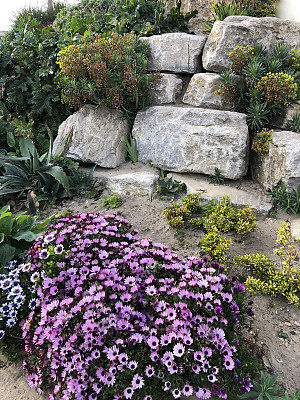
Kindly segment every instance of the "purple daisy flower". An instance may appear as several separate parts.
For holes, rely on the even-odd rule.
[[[190,385],[185,385],[182,390],[182,394],[185,396],[187,396],[187,397],[192,395],[193,393],[193,387]]]

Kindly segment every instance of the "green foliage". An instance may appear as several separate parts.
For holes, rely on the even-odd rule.
[[[284,114],[290,104],[296,103],[300,97],[300,74],[290,60],[292,55],[291,51],[284,43],[277,43],[274,47],[272,51],[268,51],[260,44],[253,47],[248,46],[244,47],[236,47],[229,53],[229,57],[232,62],[232,68],[224,72],[220,75],[222,82],[219,89],[216,93],[220,94],[226,99],[234,102],[236,111],[246,113],[248,125],[252,133],[259,131],[270,124],[273,117]],[[236,75],[240,75],[240,79],[236,79]]]
[[[164,196],[168,198],[169,199],[173,199],[183,193],[186,192],[186,187],[185,183],[180,183],[182,182],[173,179],[172,177],[168,178],[164,174],[163,169],[161,172],[161,176],[158,180],[158,186],[157,191],[160,196]]]
[[[129,159],[134,163],[136,163],[138,160],[138,153],[136,140],[130,134],[129,141],[126,135],[124,135],[124,141],[122,144],[125,149],[127,152]]]
[[[58,50],[58,44],[61,39],[51,26],[46,27],[40,22],[35,19],[31,19],[26,22],[20,17],[11,31],[0,40],[0,147],[9,150],[18,148],[18,121],[24,126],[34,121],[31,128],[31,135],[36,145],[46,151],[47,143],[47,130],[45,124],[49,126],[52,132],[56,132],[59,125],[70,113],[68,108],[60,103],[60,90],[54,86],[54,76],[58,68],[56,61]],[[15,120],[15,124],[10,122]]]
[[[122,204],[122,200],[118,194],[114,193],[115,194],[111,194],[103,195],[103,199],[101,199],[101,204],[108,209],[114,209],[120,207]]]
[[[232,243],[232,240],[226,238],[220,235],[217,229],[214,229],[208,232],[203,241],[199,243],[202,251],[205,255],[209,256],[210,259],[222,264],[226,266],[228,261],[227,254]]]
[[[25,212],[15,216],[11,213],[9,206],[4,206],[0,211],[0,273],[4,273],[4,265],[13,259],[22,259],[25,255],[25,253],[31,246],[36,237],[44,231],[50,220],[48,219],[41,223],[37,223],[37,218],[26,214]]]
[[[208,183],[212,184],[219,185],[224,183],[224,178],[221,174],[221,172],[219,168],[215,167],[213,175],[210,175],[210,182]]]
[[[226,17],[234,15],[244,15],[258,17],[276,16],[276,5],[274,0],[221,0],[212,4],[212,11],[213,19],[207,24],[202,24],[207,31],[210,32],[212,28],[213,22],[220,20],[221,21],[225,19]]]
[[[144,36],[169,32],[188,32],[187,24],[197,13],[195,10],[184,15],[180,10],[181,2],[177,1],[174,7],[167,14],[165,10],[166,1],[160,0],[82,0],[79,4],[68,7],[60,12],[55,19],[54,27],[60,32],[67,33],[71,37],[77,34],[83,35],[85,31],[89,30],[94,33],[103,33],[108,34],[115,33],[119,34],[130,33],[134,33],[137,35]]]
[[[297,114],[293,116],[292,119],[288,120],[286,125],[285,129],[288,130],[295,132],[300,132],[300,114]]]
[[[295,49],[292,49],[290,53],[289,59],[289,63],[292,69],[296,70],[298,73],[300,70],[300,54],[299,50]]]
[[[300,213],[300,185],[297,189],[293,189],[290,191],[288,191],[284,183],[280,182],[277,186],[272,186],[272,191],[268,194],[272,197],[272,201],[275,206],[279,206],[284,212],[291,214],[295,214]]]
[[[9,198],[13,195],[15,200],[16,195],[18,200],[24,200],[24,193],[31,190],[38,196],[38,201],[53,200],[69,197],[73,193],[78,193],[80,187],[82,188],[91,182],[92,176],[94,170],[92,169],[91,174],[87,177],[77,171],[79,164],[72,164],[71,161],[62,161],[56,158],[51,159],[51,155],[52,147],[51,142],[47,153],[40,156],[32,141],[29,139],[20,138],[20,149],[21,157],[11,156],[0,156],[0,166],[4,167],[5,173],[0,179],[0,194]],[[65,171],[59,164],[63,166],[70,176],[70,180]]]
[[[226,17],[234,15],[250,15],[252,8],[248,6],[242,2],[234,0],[222,0],[212,5],[212,11],[214,20],[218,20],[223,21]]]
[[[269,145],[272,139],[274,131],[272,130],[268,130],[264,127],[263,130],[259,132],[256,133],[254,139],[253,138],[251,149],[258,153],[267,153],[269,150]]]
[[[248,270],[252,272],[252,276],[247,277],[246,284],[250,290],[255,292],[258,291],[273,296],[281,295],[287,299],[289,303],[299,306],[300,304],[298,295],[300,288],[300,272],[294,269],[293,268],[293,263],[297,256],[295,245],[296,239],[292,238],[289,225],[285,223],[277,230],[277,235],[276,248],[272,251],[280,257],[280,265],[277,266],[275,262],[269,260],[266,256],[261,253],[238,256],[234,259],[234,262],[241,265]]]
[[[70,45],[58,53],[58,62],[60,69],[57,79],[59,86],[62,90],[62,101],[72,107],[77,108],[86,102],[93,103],[100,106],[121,110],[128,119],[133,119],[138,109],[143,108],[147,102],[150,84],[154,81],[154,75],[147,74],[148,56],[148,47],[146,43],[139,41],[137,37],[131,34],[121,35],[114,34],[108,38],[98,35],[92,35],[87,33],[78,44]]]
[[[289,400],[290,398],[288,393],[286,390],[284,395],[282,395],[282,390],[280,386],[275,384],[276,380],[277,380],[278,374],[272,375],[267,374],[262,371],[261,370],[260,381],[253,381],[253,390],[242,395],[237,397],[240,399],[267,400]],[[300,392],[291,395],[291,400],[299,400]]]
[[[181,204],[177,204],[172,200],[164,211],[170,225],[171,226],[176,228],[184,226],[185,223],[190,224],[195,228],[204,230],[207,232],[212,232],[216,229],[222,232],[228,232],[232,231],[237,233],[243,235],[254,230],[257,226],[252,213],[248,206],[241,209],[233,207],[230,200],[229,196],[224,196],[219,202],[215,201],[211,201],[207,204],[202,206],[200,204],[200,196],[197,194],[187,195],[183,200]]]

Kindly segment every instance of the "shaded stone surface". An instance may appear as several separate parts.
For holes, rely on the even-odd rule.
[[[224,177],[231,179],[239,179],[247,173],[249,138],[245,115],[233,112],[188,107],[168,106],[154,106],[138,113],[133,126],[133,136],[136,140],[139,156],[139,161],[145,163],[150,160],[153,165],[169,170],[179,172],[192,172],[210,174],[214,172],[215,166],[220,169]]]
[[[300,133],[296,133],[289,131],[280,131],[278,132],[274,132],[272,140],[269,147],[269,152],[266,154],[259,154],[255,153],[253,159],[253,173],[256,180],[266,189],[271,189],[273,185],[277,185],[281,181],[286,185],[289,190],[296,188],[300,185]]]
[[[150,47],[150,58],[149,71],[163,71],[183,73],[195,73],[200,71],[201,59],[201,54],[207,37],[203,35],[191,35],[191,34],[176,32],[178,33],[168,33],[160,35],[154,35],[150,37],[143,37],[140,39],[147,42]]]
[[[186,92],[183,98],[183,103],[185,103],[196,107],[200,107],[216,109],[225,110],[234,110],[234,105],[224,100],[220,95],[216,94],[216,91],[219,89],[221,82],[219,75],[214,73],[199,73],[192,76],[190,81]]]
[[[112,168],[116,167],[125,161],[126,152],[122,144],[125,135],[129,135],[129,124],[123,117],[119,111],[90,105],[84,105],[81,109],[69,117],[59,126],[58,135],[54,142],[53,150],[53,154],[59,153],[65,147],[64,156],[77,160],[85,162],[91,162],[103,167]],[[66,147],[66,137],[72,132],[70,143]]]
[[[161,78],[155,83],[151,89],[150,96],[150,104],[157,105],[169,103],[175,103],[177,96],[181,93],[182,89],[182,84],[183,86],[182,79],[177,75],[173,74],[161,73]]]
[[[244,46],[248,45],[253,46],[258,43],[262,44],[268,49],[272,49],[277,42],[284,42],[291,48],[300,49],[300,23],[280,19],[272,17],[258,18],[243,16],[231,16],[222,21],[216,21],[204,47],[202,60],[204,68],[208,71],[215,72],[219,72],[223,71],[231,66],[231,62],[227,55],[237,46]]]

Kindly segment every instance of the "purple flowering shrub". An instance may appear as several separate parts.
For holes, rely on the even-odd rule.
[[[140,399],[148,400],[178,398],[182,395],[189,396],[193,394],[200,399],[225,398],[230,394],[251,390],[250,369],[245,361],[248,356],[240,339],[239,324],[244,317],[243,295],[245,288],[223,273],[223,265],[195,259],[181,260],[175,252],[158,243],[136,237],[136,232],[126,220],[116,216],[100,216],[96,214],[80,214],[59,219],[42,238],[36,242],[28,254],[32,274],[38,283],[36,307],[32,310],[23,326],[23,334],[27,356],[23,366],[28,373],[28,383],[41,391],[47,391],[51,400]],[[40,276],[43,270],[48,277]]]

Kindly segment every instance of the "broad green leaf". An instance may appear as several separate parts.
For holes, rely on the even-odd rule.
[[[15,254],[15,248],[7,244],[1,244],[0,247],[0,265],[4,266],[6,263],[12,260]]]
[[[51,168],[46,171],[45,172],[45,173],[50,175],[56,179],[64,188],[67,192],[68,194],[69,192],[69,183],[68,178],[64,171],[63,171],[61,167],[56,166],[52,166]]]
[[[13,218],[11,213],[9,213],[3,217],[0,218],[0,232],[4,233],[7,236],[9,236],[11,233],[13,225]]]
[[[30,231],[26,231],[16,236],[13,236],[13,239],[20,241],[20,240],[24,240],[28,242],[33,242],[36,238],[37,235]]]

